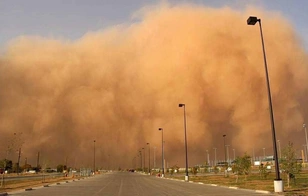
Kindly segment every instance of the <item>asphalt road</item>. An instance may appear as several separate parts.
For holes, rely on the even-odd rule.
[[[190,196],[213,195],[220,196],[235,195],[239,196],[260,195],[272,195],[249,190],[237,189],[226,187],[214,186],[190,182],[179,181],[159,178],[153,176],[138,174],[140,173],[118,172],[113,172],[105,174],[99,175],[81,180],[66,182],[59,184],[50,185],[49,187],[45,187],[33,188],[33,190],[17,192],[13,192],[8,195],[39,196],[50,196],[54,195],[61,196],[96,196],[100,195],[105,196]]]

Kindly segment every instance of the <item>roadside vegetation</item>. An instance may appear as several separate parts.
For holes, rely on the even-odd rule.
[[[263,162],[258,166],[253,166],[249,155],[245,153],[242,157],[237,157],[232,164],[227,167],[213,167],[207,166],[201,169],[196,167],[190,168],[190,174],[189,181],[200,182],[206,184],[212,184],[231,187],[237,187],[245,189],[260,190],[274,192],[275,169],[273,163],[269,162]],[[308,195],[308,165],[304,165],[301,161],[297,160],[297,155],[292,143],[290,142],[282,151],[281,159],[279,160],[280,172],[284,185],[284,195]],[[182,171],[177,173],[173,171],[172,173],[167,173],[166,177],[169,177],[184,180],[184,172]],[[229,168],[229,172],[225,169]]]

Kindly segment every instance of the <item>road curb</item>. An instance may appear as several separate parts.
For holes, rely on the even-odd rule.
[[[270,194],[272,192],[261,190],[256,190],[255,192],[259,193],[263,193]]]

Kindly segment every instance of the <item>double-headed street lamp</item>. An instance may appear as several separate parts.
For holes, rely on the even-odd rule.
[[[185,104],[181,103],[180,105],[179,103],[179,107],[183,107],[184,109],[184,125],[185,141],[185,147],[186,163],[186,172],[185,181],[189,181],[188,170],[188,162],[187,147],[187,141],[186,126],[186,115]]]
[[[159,132],[160,130],[162,133],[162,176],[160,177],[164,177],[164,146],[163,133],[163,128],[159,128]]]
[[[268,74],[267,62],[266,57],[264,42],[262,28],[261,23],[261,19],[258,18],[254,16],[250,16],[247,20],[247,24],[250,25],[255,25],[258,21],[259,23],[261,38],[263,53],[264,63],[265,69],[266,79],[268,94],[269,108],[271,124],[272,132],[272,138],[274,154],[275,164],[276,179],[274,181],[274,191],[277,192],[283,192],[283,182],[281,178],[280,177],[279,165],[278,160],[277,146],[276,141],[276,137],[275,128],[273,111],[271,94],[269,77]]]

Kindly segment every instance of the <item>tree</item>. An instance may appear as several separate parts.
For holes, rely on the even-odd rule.
[[[4,159],[0,161],[0,168],[4,168],[6,170],[11,170],[13,165],[11,160],[5,159]]]
[[[241,175],[245,175],[245,181],[247,177],[246,176],[250,173],[251,167],[251,157],[245,153],[243,157],[238,157],[236,158],[232,167],[232,171],[237,175],[236,182],[238,182],[238,176]]]
[[[25,172],[29,171],[30,169],[31,171],[32,166],[30,164],[26,164],[22,167]]]
[[[216,166],[215,165],[213,170],[216,175],[219,171],[219,168]]]
[[[198,172],[198,167],[196,166],[191,168],[191,173],[196,176]]]
[[[290,177],[295,178],[295,174],[298,174],[301,170],[302,166],[300,162],[298,162],[296,157],[297,157],[295,149],[293,147],[293,143],[289,142],[288,146],[283,149],[282,152],[282,157],[280,161],[281,169],[284,174],[286,174],[287,179],[288,187],[290,187]]]
[[[172,176],[174,173],[174,172],[178,172],[179,167],[176,165],[173,166],[169,169]]]
[[[63,172],[64,168],[64,165],[60,164],[57,166],[57,172]]]
[[[271,171],[267,171],[267,166],[268,168],[269,164],[268,162],[264,165],[262,162],[259,167],[260,177],[262,179],[266,179],[270,172]]]

